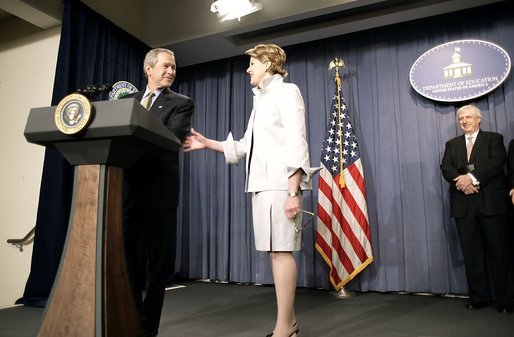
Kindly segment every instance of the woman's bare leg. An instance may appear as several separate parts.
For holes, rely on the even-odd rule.
[[[291,252],[269,252],[271,260],[273,277],[275,288],[277,304],[277,318],[275,328],[273,333],[273,337],[283,337],[296,336],[291,334],[296,330],[293,326],[295,322],[294,304],[297,278],[297,268],[295,259]]]

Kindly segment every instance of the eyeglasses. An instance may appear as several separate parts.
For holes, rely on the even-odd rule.
[[[301,224],[301,226],[299,229],[296,223],[294,223],[294,228],[296,233],[299,233],[311,223],[313,222],[314,217],[314,213],[309,211],[303,210],[301,212],[309,216],[309,219],[304,223],[306,224]]]

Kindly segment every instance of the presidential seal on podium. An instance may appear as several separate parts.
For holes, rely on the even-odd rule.
[[[88,99],[83,95],[74,93],[65,97],[59,102],[54,115],[56,128],[63,133],[71,135],[79,133],[87,127],[92,119],[92,106]]]

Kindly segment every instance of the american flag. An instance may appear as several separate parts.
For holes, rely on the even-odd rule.
[[[373,261],[366,201],[365,183],[359,149],[345,101],[341,94],[341,86],[338,73],[336,79],[336,91],[332,103],[331,117],[327,127],[327,133],[323,141],[321,159],[322,170],[320,171],[318,192],[316,248],[330,267],[330,280],[335,289],[339,290]]]

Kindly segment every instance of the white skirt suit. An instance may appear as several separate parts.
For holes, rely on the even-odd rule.
[[[296,231],[294,222],[286,216],[285,205],[288,195],[288,178],[300,168],[303,172],[300,185],[300,190],[307,190],[312,189],[312,175],[320,170],[310,167],[308,148],[306,138],[305,115],[304,103],[299,89],[295,84],[284,83],[281,75],[277,74],[263,81],[263,88],[253,88],[254,96],[253,108],[247,128],[242,139],[235,141],[230,133],[226,140],[222,142],[227,164],[236,164],[242,157],[246,157],[246,176],[245,191],[253,194],[252,198],[253,216],[253,224],[256,247],[258,251],[296,251],[301,249],[301,231]],[[295,219],[297,229],[301,228],[302,217],[300,212]]]

